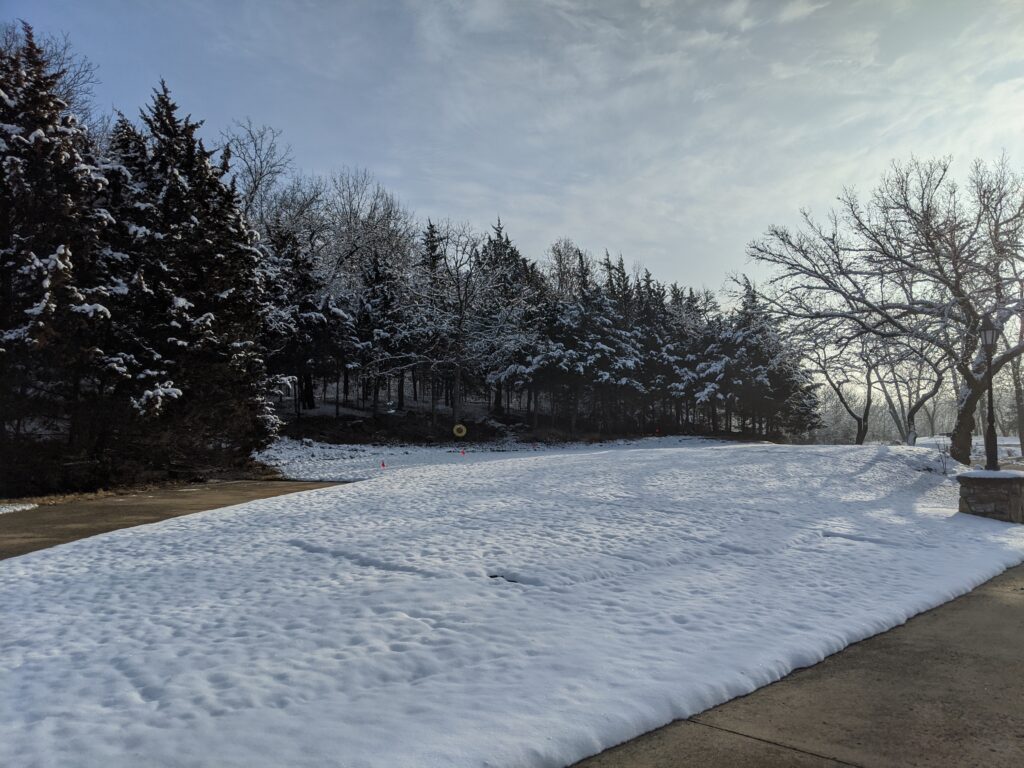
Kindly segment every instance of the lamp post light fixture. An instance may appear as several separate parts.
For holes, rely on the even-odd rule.
[[[998,338],[998,331],[990,315],[986,314],[983,319],[980,328],[980,340],[986,355],[987,366],[986,370],[987,376],[988,404],[987,425],[985,435],[986,465],[985,470],[1000,471],[998,460],[997,440],[995,427],[993,387],[992,360]]]

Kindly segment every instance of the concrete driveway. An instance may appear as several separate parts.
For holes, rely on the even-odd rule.
[[[228,480],[103,494],[83,495],[52,503],[46,501],[31,509],[0,514],[0,560],[121,528],[151,523],[183,515],[310,489],[331,486],[337,483],[302,482],[279,480]]]
[[[778,682],[690,718],[670,724],[577,764],[577,768],[728,768],[788,766],[932,766],[1024,767],[1024,566],[1018,566],[950,603],[915,617],[902,626],[853,645],[814,666],[797,671]]]

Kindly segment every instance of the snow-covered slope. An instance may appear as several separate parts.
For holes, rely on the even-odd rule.
[[[659,448],[716,444],[721,442],[695,437],[667,437],[611,441],[596,445],[569,443],[554,445],[539,443],[518,442],[512,439],[498,442],[474,443],[470,442],[435,446],[368,444],[331,444],[282,438],[254,457],[276,467],[287,477],[296,480],[321,481],[349,481],[369,479],[399,469],[427,465],[462,465],[484,461],[500,460],[529,455],[557,456],[567,454],[592,453],[597,450],[648,447]]]
[[[935,471],[932,450],[878,447],[802,447],[668,442],[486,457],[472,452],[446,464],[380,470],[372,479],[128,529],[0,563],[0,766],[560,766],[664,723],[745,693],[937,604],[1024,560],[1024,528],[956,514],[956,485]]]
[[[1015,436],[999,436],[997,440],[998,454],[1000,460],[1021,457],[1021,451],[1019,437]],[[927,448],[948,453],[950,442],[948,437],[940,435],[921,437],[916,441],[918,447]],[[985,455],[985,447],[984,438],[980,436],[974,436],[972,442],[971,455],[973,459],[983,459]]]

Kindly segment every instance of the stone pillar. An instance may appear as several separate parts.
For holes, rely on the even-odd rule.
[[[1024,523],[1024,472],[1005,470],[994,471],[984,470],[971,470],[956,475],[960,486],[959,512],[973,514],[1007,522]]]

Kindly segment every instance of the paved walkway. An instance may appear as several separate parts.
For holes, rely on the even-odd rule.
[[[797,671],[776,683],[685,720],[677,721],[577,764],[577,768],[729,768],[791,766],[947,766],[1024,767],[1024,565],[1010,570],[962,597],[916,617],[900,627],[848,647],[815,666]]]
[[[177,486],[72,499],[21,511],[0,514],[0,559],[11,557],[126,527],[145,524],[183,515],[310,489],[330,486],[336,483],[299,482],[278,480],[212,481],[196,485]]]

